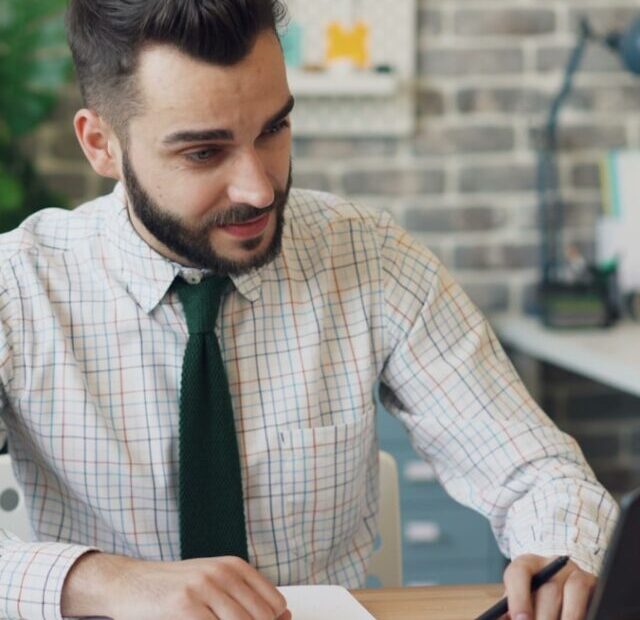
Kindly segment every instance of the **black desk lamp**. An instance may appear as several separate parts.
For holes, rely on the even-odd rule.
[[[568,327],[601,326],[612,324],[618,318],[617,301],[612,298],[611,290],[617,273],[602,274],[592,267],[587,276],[577,280],[567,279],[567,264],[562,236],[565,206],[560,194],[557,161],[558,137],[558,123],[561,110],[572,90],[574,77],[581,64],[588,44],[593,41],[610,48],[621,60],[624,67],[632,73],[640,75],[640,17],[636,18],[625,31],[599,36],[593,30],[587,18],[583,17],[580,22],[577,43],[568,60],[561,89],[552,101],[542,139],[538,168],[538,184],[540,219],[542,231],[540,305],[541,318],[547,325],[555,327]]]

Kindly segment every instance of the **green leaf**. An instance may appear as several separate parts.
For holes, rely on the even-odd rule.
[[[50,46],[57,47],[62,41],[66,50],[66,33],[63,13],[57,12],[41,22],[38,34],[39,46],[44,47]]]
[[[9,12],[13,14],[13,19],[14,23],[31,24],[35,23],[44,18],[63,12],[66,5],[66,0],[3,0],[9,4],[10,8]]]
[[[66,45],[63,15],[67,0],[0,0],[0,232],[14,228],[28,215],[44,206],[63,203],[48,190],[29,159],[22,154],[18,146],[18,138],[36,128],[52,111],[60,88],[70,76],[70,55]]]
[[[20,0],[0,0],[6,8],[0,14],[0,79],[0,124],[6,127],[15,135],[21,135],[35,128],[51,111],[55,102],[55,94],[70,76],[70,56],[66,46],[63,13],[65,2],[61,0],[39,0],[35,2]]]
[[[8,2],[0,3],[0,31],[7,26],[12,18],[13,13],[12,8]]]
[[[24,193],[20,180],[0,170],[0,218],[5,215],[19,211],[23,208]]]
[[[20,99],[5,101],[4,105],[0,105],[4,118],[5,123],[9,128],[11,133],[16,137],[21,136],[31,131],[43,120],[48,116],[55,102],[55,97],[49,94],[23,93]]]
[[[32,64],[28,75],[26,79],[28,88],[33,91],[56,91],[66,82],[69,74],[69,61],[68,57],[54,57],[38,60]]]

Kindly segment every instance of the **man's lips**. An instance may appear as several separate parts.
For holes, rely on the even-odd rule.
[[[245,237],[252,237],[262,233],[268,224],[271,210],[255,218],[239,224],[232,224],[219,226],[220,229],[234,236]]]

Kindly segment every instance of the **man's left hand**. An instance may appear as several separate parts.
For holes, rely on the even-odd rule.
[[[544,584],[535,592],[531,593],[531,582],[533,575],[554,559],[531,554],[515,557],[505,571],[504,582],[509,604],[509,617],[513,620],[584,620],[597,579],[594,575],[581,569],[574,563],[569,561],[566,566],[549,581]]]

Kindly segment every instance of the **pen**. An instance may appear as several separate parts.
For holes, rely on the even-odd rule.
[[[569,556],[560,556],[549,564],[544,567],[532,577],[531,586],[531,592],[535,591],[548,581],[564,567],[570,559]],[[497,620],[502,616],[508,612],[508,601],[506,597],[497,603],[480,615],[474,620]]]

